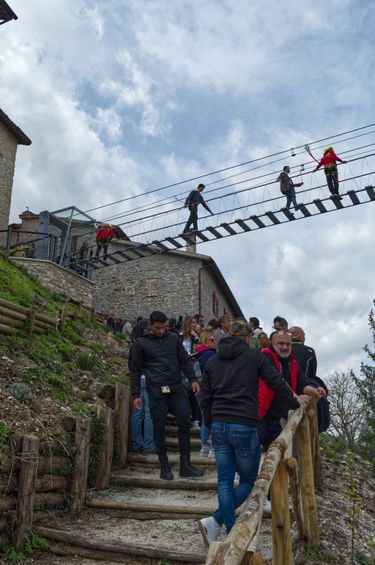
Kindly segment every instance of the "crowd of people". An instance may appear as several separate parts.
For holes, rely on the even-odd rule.
[[[297,325],[289,327],[287,320],[279,315],[274,318],[272,331],[269,335],[263,330],[257,317],[232,320],[228,314],[206,322],[201,314],[168,319],[163,312],[153,311],[148,319],[141,318],[123,323],[129,342],[129,364],[133,405],[131,428],[132,449],[136,452],[157,453],[160,465],[160,479],[173,481],[174,477],[168,458],[165,436],[165,429],[168,413],[172,414],[177,421],[180,458],[179,476],[197,478],[204,474],[203,470],[192,465],[190,459],[190,440],[192,427],[200,430],[201,446],[200,457],[215,457],[218,480],[218,507],[213,515],[198,522],[206,544],[219,538],[224,527],[228,534],[235,521],[235,511],[248,496],[257,476],[262,447],[265,452],[281,431],[290,410],[308,405],[313,396],[323,399],[328,395],[324,384],[317,376],[317,361],[314,349],[306,345],[304,330]],[[265,503],[270,510],[271,501]],[[112,328],[113,316],[108,325]]]

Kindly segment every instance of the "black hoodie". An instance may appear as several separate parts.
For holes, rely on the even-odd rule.
[[[219,421],[249,425],[256,425],[258,418],[258,382],[261,377],[272,390],[283,399],[288,409],[295,409],[299,407],[299,403],[294,397],[292,392],[281,375],[275,368],[267,357],[257,349],[251,348],[239,337],[226,337],[219,342],[217,354],[210,358],[205,367],[202,386],[202,405],[205,423],[210,427],[212,421]]]

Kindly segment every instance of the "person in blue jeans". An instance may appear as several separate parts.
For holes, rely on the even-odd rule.
[[[286,208],[289,209],[293,203],[293,207],[297,207],[296,195],[295,190],[296,187],[301,187],[304,183],[302,182],[298,183],[294,183],[292,179],[291,179],[289,175],[290,171],[290,166],[284,166],[282,171],[277,179],[280,183],[280,190],[286,197]]]
[[[131,420],[131,429],[132,451],[139,452],[152,453],[156,452],[154,441],[153,425],[150,411],[148,394],[146,387],[146,377],[142,374],[141,381],[141,391],[142,407],[139,409],[133,409]],[[141,319],[133,329],[132,336],[133,344],[136,339],[142,335],[149,325],[149,321],[145,319]],[[133,354],[131,345],[129,356],[128,363],[130,367]]]
[[[146,379],[144,375],[141,376],[141,389],[142,409],[134,409],[132,413],[131,424],[131,428],[132,450],[138,452],[142,451],[145,453],[156,453],[154,441],[153,426],[150,410],[148,394],[146,388]]]
[[[206,425],[210,428],[213,447],[215,452],[218,481],[218,507],[212,516],[203,519],[198,522],[204,540],[207,545],[220,537],[223,524],[228,534],[235,523],[235,511],[248,497],[257,476],[260,457],[260,443],[257,430],[258,414],[258,380],[263,379],[266,383],[285,404],[290,409],[298,408],[304,401],[296,398],[279,373],[264,354],[257,349],[249,347],[250,330],[246,320],[233,321],[230,327],[229,336],[221,339],[218,348],[218,353],[209,359],[205,367],[202,384],[202,406]],[[236,470],[240,476],[239,485],[233,485]]]

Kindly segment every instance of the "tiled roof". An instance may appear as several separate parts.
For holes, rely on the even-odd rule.
[[[18,144],[27,145],[31,145],[31,141],[23,131],[0,109],[0,122],[16,139]],[[0,4],[1,2],[3,0],[0,0]]]
[[[13,19],[15,20],[19,18],[17,16],[10,7],[5,0],[0,0],[0,25],[9,21]]]

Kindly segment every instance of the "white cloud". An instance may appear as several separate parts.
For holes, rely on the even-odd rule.
[[[375,17],[369,3],[360,6],[353,0],[307,0],[301,3],[271,0],[266,7],[258,0],[169,2],[165,0],[146,2],[111,0],[100,4],[85,0],[59,0],[26,2],[12,0],[12,6],[20,19],[0,27],[1,107],[32,138],[33,146],[18,148],[11,221],[27,206],[32,210],[55,209],[73,204],[84,209],[115,201],[207,172],[256,158],[373,122],[372,105],[375,93],[371,34]],[[323,377],[328,371],[356,368],[363,357],[361,346],[368,341],[367,315],[375,294],[373,248],[374,205],[364,206],[199,246],[197,251],[214,256],[247,315],[259,315],[269,331],[274,314],[285,315],[290,322],[304,326],[311,344],[316,348]],[[206,198],[223,197],[211,203],[221,222],[228,216],[222,210],[281,195],[276,184],[247,193],[238,191],[262,180],[251,180],[210,194],[211,189],[269,173],[272,181],[285,162],[298,167],[309,160],[306,153],[293,157],[288,152],[265,168],[262,161],[206,178]],[[93,212],[99,219],[131,210],[148,203],[165,206],[165,196],[182,198],[197,182],[193,182]],[[339,169],[342,178],[371,171],[358,185],[373,184],[373,160],[369,159],[367,168],[362,160]],[[324,173],[305,176],[305,189],[321,183],[320,197],[327,196]],[[186,211],[180,209],[173,214],[153,221],[153,226],[186,221]],[[336,145],[339,152],[374,141],[374,135]],[[280,206],[282,199],[263,206],[263,211]],[[343,191],[356,185],[342,183]],[[241,216],[241,212],[234,211],[231,220]],[[299,194],[301,201],[310,197]],[[226,199],[221,195],[234,193]]]

